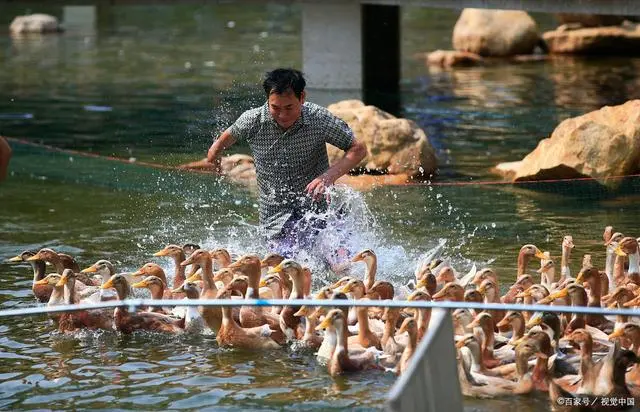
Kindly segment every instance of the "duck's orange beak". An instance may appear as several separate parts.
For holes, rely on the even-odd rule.
[[[39,252],[35,254],[35,255],[28,258],[27,257],[27,261],[32,261],[39,260],[41,259],[40,254]]]
[[[158,257],[163,257],[168,255],[169,253],[170,252],[166,249],[163,249],[153,254],[153,256]]]
[[[459,339],[455,344],[456,348],[459,349],[460,349],[465,346],[466,340],[464,339]]]
[[[331,319],[329,318],[325,318],[316,328],[316,330],[320,330],[327,329],[330,325],[331,327]]]
[[[541,251],[538,249],[536,249],[535,256],[536,257],[540,259],[548,259],[547,255],[546,255]]]
[[[278,264],[278,265],[270,269],[269,270],[267,273],[279,273],[283,272],[283,269],[282,264]]]
[[[616,338],[624,336],[624,328],[619,328],[615,330],[612,333],[608,335],[608,340],[613,340]]]
[[[68,276],[67,274],[63,274],[59,281],[56,283],[56,287],[60,287],[64,286],[67,282],[68,280]]]
[[[300,317],[308,315],[309,310],[307,306],[302,306],[298,311],[293,314],[293,316],[298,317]]]
[[[194,282],[202,280],[201,273],[202,272],[196,272],[187,279],[185,280],[188,282]]]
[[[113,277],[111,278],[101,286],[101,289],[105,289],[112,288],[113,286]]]
[[[130,286],[133,288],[145,288],[149,285],[148,284],[146,280],[142,280],[142,281],[135,283]]]
[[[81,273],[93,273],[97,272],[97,268],[96,267],[92,265],[92,266],[86,268],[82,270],[81,269]]]
[[[615,248],[614,252],[619,256],[627,256],[627,253],[623,251],[620,245],[619,245]]]
[[[266,287],[267,285],[267,284],[264,278],[262,278],[259,283],[259,287]]]
[[[7,262],[11,262],[14,263],[18,262],[22,262],[22,259],[20,255],[13,257],[7,260]]]

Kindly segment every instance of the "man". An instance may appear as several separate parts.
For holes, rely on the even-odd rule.
[[[208,150],[207,161],[213,164],[216,171],[220,171],[220,154],[238,140],[247,140],[255,162],[260,202],[259,216],[261,226],[270,242],[270,248],[285,255],[290,255],[298,249],[310,246],[314,236],[325,225],[321,215],[327,209],[326,189],[360,162],[367,154],[366,144],[357,140],[347,124],[322,107],[305,101],[305,79],[299,70],[280,68],[267,73],[263,83],[267,101],[264,105],[244,112],[231,127],[224,131]],[[345,156],[329,167],[326,142],[345,151]]]

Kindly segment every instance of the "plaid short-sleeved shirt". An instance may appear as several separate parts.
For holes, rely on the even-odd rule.
[[[327,207],[324,201],[312,202],[304,191],[305,187],[329,168],[328,156],[326,148],[326,142],[345,151],[352,146],[354,139],[353,132],[346,123],[332,114],[325,108],[306,101],[302,108],[301,115],[288,130],[283,131],[269,113],[268,104],[244,112],[230,128],[230,132],[238,141],[247,140],[255,162],[260,200],[260,207],[259,211],[260,223],[268,237],[278,236],[286,221],[293,215],[302,215],[308,210],[323,210]]]

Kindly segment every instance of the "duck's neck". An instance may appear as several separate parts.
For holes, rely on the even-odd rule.
[[[515,342],[517,340],[524,336],[525,328],[525,326],[523,318],[516,318],[512,323],[512,336],[511,341]]]
[[[384,347],[389,339],[395,335],[395,325],[396,319],[395,319],[390,316],[389,316],[386,321],[384,326],[383,335],[381,339],[381,345]]]
[[[342,327],[335,327],[336,339],[336,346],[333,352],[334,357],[341,353],[344,353],[344,356],[348,358],[348,332],[346,320],[344,320]]]
[[[640,253],[637,249],[634,253],[628,255],[629,259],[629,266],[628,273],[640,273]]]
[[[580,369],[580,375],[585,376],[587,372],[591,369],[593,365],[592,354],[593,342],[588,338],[580,343],[581,356]]]
[[[356,309],[358,322],[358,337],[362,339],[366,337],[370,333],[369,326],[367,308],[365,307],[360,307]]]
[[[315,335],[315,332],[316,322],[315,318],[311,319],[307,317],[305,317],[305,330],[303,338],[303,341],[308,341],[312,339]]]
[[[233,317],[232,312],[232,307],[230,306],[221,306],[222,315],[222,319],[221,323],[225,328],[232,327],[238,327],[238,326]]]
[[[51,306],[58,305],[64,303],[64,287],[62,286],[59,287],[54,285],[47,306]]]
[[[467,347],[470,351],[472,355],[472,359],[471,372],[482,373],[486,370],[482,361],[481,354],[480,346],[474,343],[474,344]]]
[[[179,288],[183,284],[186,279],[185,274],[185,266],[179,265],[182,261],[186,260],[186,256],[184,252],[180,252],[177,256],[174,257],[175,273],[174,275],[173,288]]]
[[[292,288],[291,292],[289,296],[290,299],[304,299],[304,289],[303,272],[297,272],[296,274],[290,277],[292,281]]]
[[[368,290],[372,287],[375,282],[375,279],[377,271],[377,258],[372,256],[365,259],[365,266],[366,264],[364,278],[365,289]]]
[[[65,268],[63,263],[61,259],[56,255],[52,255],[49,259],[49,263],[51,263],[55,268],[57,273],[61,275],[64,271]]]
[[[246,294],[246,299],[259,299],[259,293],[260,271],[259,267],[255,271],[254,268],[250,268],[245,274],[248,276],[248,286]]]
[[[625,257],[616,254],[614,263],[613,274],[614,283],[616,284],[623,279],[624,279],[625,275],[624,265],[625,261]]]
[[[208,292],[213,291],[214,293],[217,292],[217,287],[213,278],[213,274],[212,263],[211,259],[203,259],[201,267],[202,271],[203,287],[201,295],[203,295]]]
[[[522,378],[528,371],[529,366],[528,365],[528,357],[524,354],[520,353],[516,353],[516,373],[519,378]]]
[[[431,309],[418,309],[417,323],[418,327],[417,334],[417,339],[420,340],[424,337],[429,326],[431,313]]]
[[[532,379],[536,382],[545,382],[548,378],[548,359],[544,357],[537,356],[537,360],[532,373]]]
[[[64,300],[65,304],[69,305],[74,304],[75,296],[75,283],[74,279],[68,279],[63,288],[64,292]]]
[[[571,250],[571,248],[563,246],[562,248],[561,267],[561,280],[563,280],[571,276],[571,274],[569,266],[569,262]]]
[[[487,325],[482,327],[484,337],[483,340],[483,349],[486,351],[493,351],[494,347],[494,332],[493,327],[490,326],[492,325]]]
[[[530,255],[527,254],[523,252],[518,253],[517,266],[517,275],[518,277],[526,273],[527,267],[530,259],[531,259]]]
[[[606,251],[605,272],[609,281],[609,286],[610,290],[615,289],[617,285],[615,280],[614,271],[614,267],[616,260],[616,256],[614,249],[612,245],[607,245]]]
[[[31,261],[29,262],[32,267],[33,271],[33,283],[34,283],[44,278],[46,270],[46,263],[42,260],[34,260],[36,261]]]
[[[588,302],[588,306],[595,307],[601,307],[601,282],[599,277],[592,276],[589,280],[590,293]]]
[[[218,257],[217,255],[216,261],[220,268],[225,268],[229,266],[232,262],[230,255],[227,253],[221,253]]]
[[[414,352],[417,345],[418,338],[416,329],[412,329],[408,331],[408,336],[409,338],[407,342],[407,346],[405,348],[405,352],[409,350],[409,354]]]

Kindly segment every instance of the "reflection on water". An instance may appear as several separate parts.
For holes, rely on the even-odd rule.
[[[119,6],[99,6],[95,33],[71,30],[60,36],[0,39],[0,133],[56,146],[164,164],[176,164],[201,158],[215,135],[243,111],[264,100],[258,84],[263,72],[276,66],[301,66],[300,9],[285,5]],[[332,380],[311,354],[286,350],[262,355],[218,349],[213,337],[173,338],[143,334],[127,337],[109,333],[60,336],[43,316],[6,319],[0,327],[0,408],[241,409],[379,409],[395,377],[375,372]],[[226,247],[233,253],[267,251],[257,240],[257,208],[255,194],[208,176],[54,152],[15,143],[10,178],[0,185],[0,259],[13,256],[24,250],[47,246],[75,255],[83,268],[101,258],[109,259],[119,271],[132,271],[148,261],[158,262],[169,275],[175,270],[169,261],[151,255],[169,243],[196,242],[207,248]],[[560,58],[551,61],[434,72],[410,57],[416,53],[449,47],[457,12],[407,8],[403,13],[403,113],[426,130],[441,160],[440,181],[466,182],[492,179],[487,170],[498,162],[522,158],[563,119],[608,104],[619,104],[640,94],[636,59],[601,60]],[[603,198],[580,184],[557,185],[535,193],[525,186],[432,186],[381,188],[361,195],[348,191],[335,193],[334,202],[350,207],[350,218],[336,223],[349,239],[340,238],[336,229],[324,234],[325,248],[344,240],[352,252],[371,246],[379,254],[379,278],[405,283],[418,260],[441,240],[457,271],[466,272],[472,264],[493,266],[505,281],[514,278],[517,251],[523,243],[533,243],[557,257],[564,234],[574,235],[574,268],[584,253],[593,253],[595,264],[604,264],[601,233],[605,225],[633,235],[640,206],[635,197]],[[0,264],[0,308],[32,306],[30,267]],[[467,400],[469,410],[548,410],[544,396],[491,401]],[[316,269],[315,287],[330,280],[318,256],[301,256]],[[26,11],[13,5],[4,7],[0,23]],[[61,7],[48,6],[38,11],[62,15]],[[363,265],[353,267],[354,274],[363,274]]]

